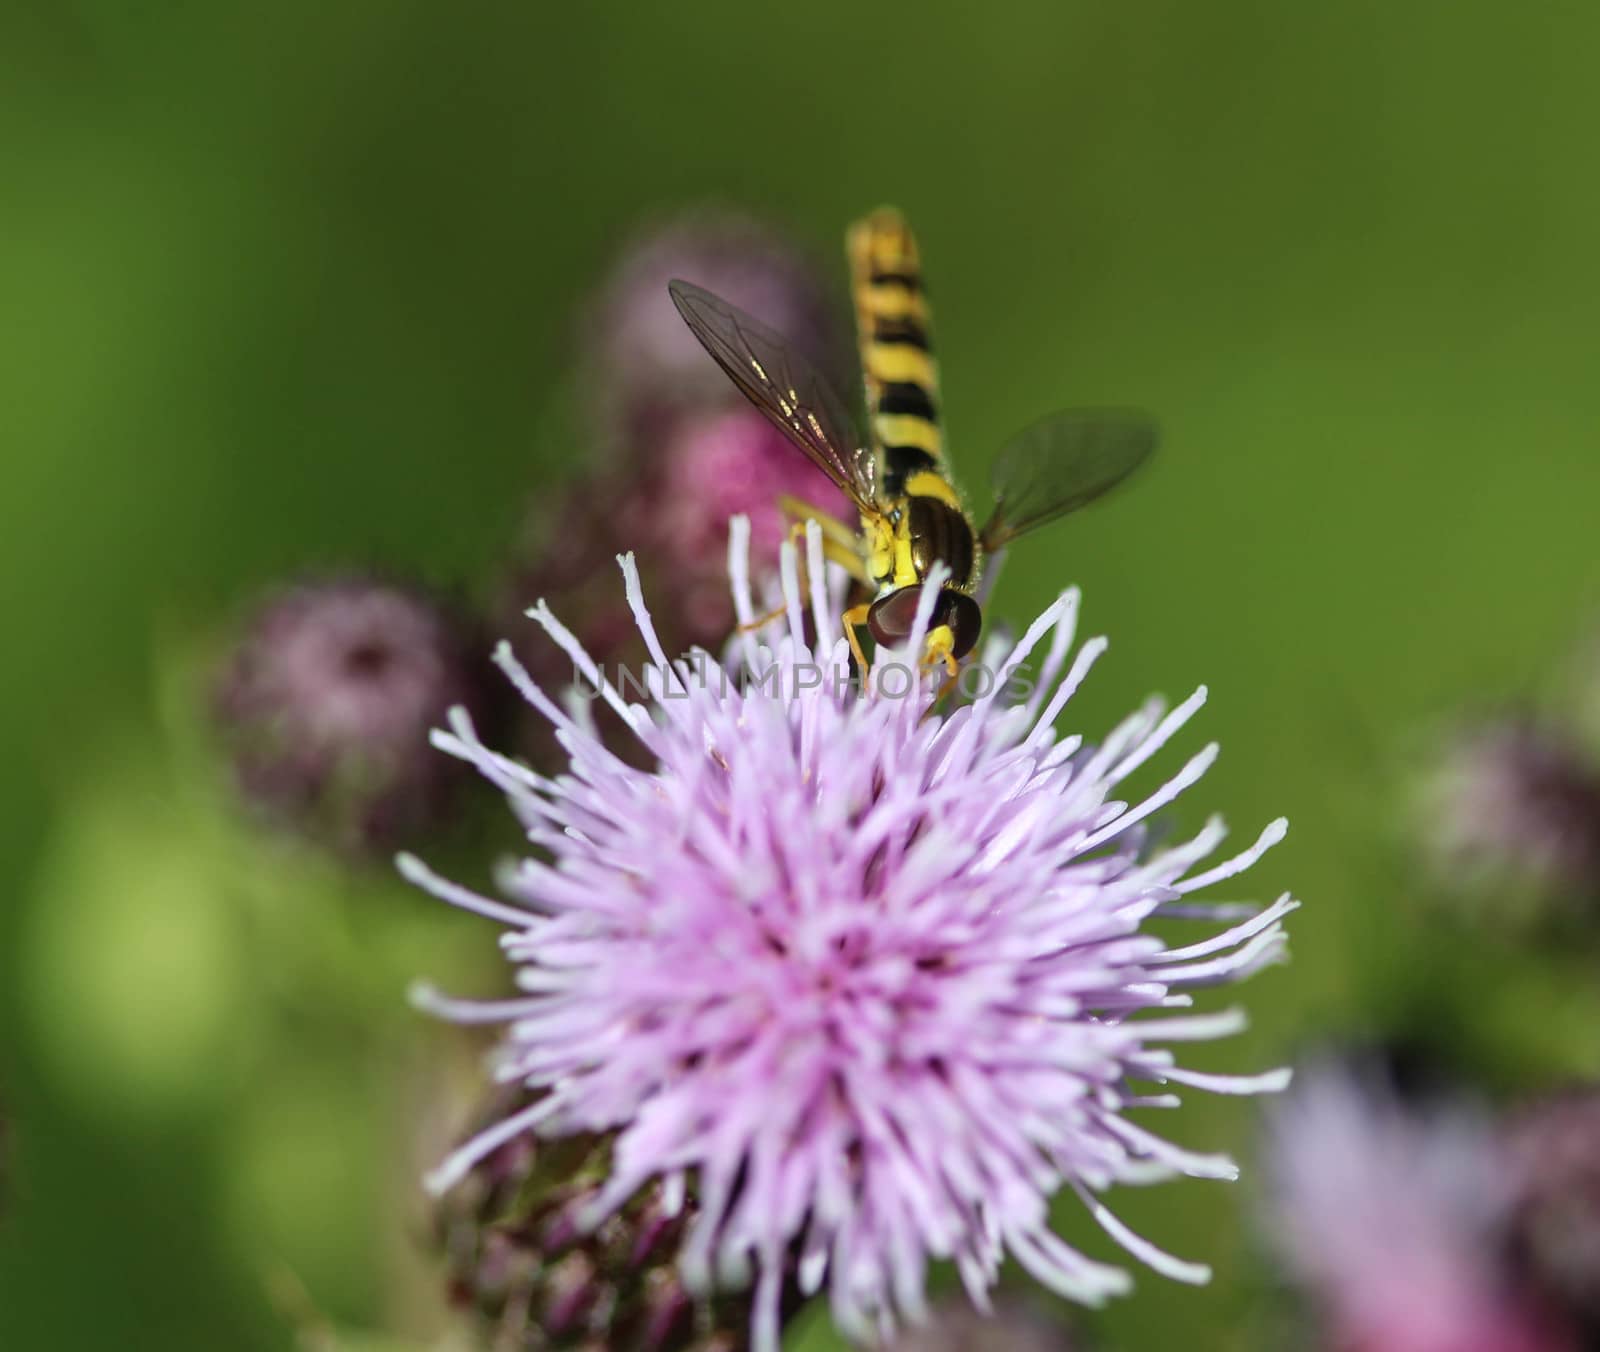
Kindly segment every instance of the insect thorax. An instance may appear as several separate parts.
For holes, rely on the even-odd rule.
[[[911,564],[919,579],[926,578],[937,564],[943,563],[951,572],[947,585],[959,590],[971,585],[976,559],[976,547],[973,531],[965,515],[959,508],[939,498],[930,496],[910,496],[908,500],[904,521]]]
[[[971,524],[958,504],[945,495],[911,493],[898,499],[882,519],[868,523],[863,539],[869,572],[882,594],[923,582],[937,564],[943,564],[949,573],[946,586],[966,591],[976,579],[977,548]]]

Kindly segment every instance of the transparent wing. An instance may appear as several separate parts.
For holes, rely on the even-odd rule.
[[[1137,411],[1108,409],[1059,411],[1025,429],[1003,447],[994,460],[991,476],[996,508],[980,534],[985,551],[995,551],[1020,535],[1097,500],[1140,467],[1153,454],[1158,438],[1156,425],[1150,417]]]
[[[709,292],[679,279],[668,283],[672,300],[692,332],[751,402],[798,446],[861,509],[874,509],[877,501],[877,461],[874,453],[857,434],[851,418],[819,372],[771,329]]]

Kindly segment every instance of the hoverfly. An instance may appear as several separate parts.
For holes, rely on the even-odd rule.
[[[864,626],[880,647],[904,641],[914,624],[922,584],[937,563],[949,569],[930,619],[923,657],[927,665],[943,664],[951,676],[980,636],[981,610],[974,596],[984,558],[1018,537],[1100,498],[1143,464],[1156,446],[1155,424],[1131,410],[1060,411],[1029,427],[1004,446],[993,461],[994,510],[982,528],[976,528],[947,472],[938,412],[938,382],[917,243],[899,212],[882,208],[850,228],[847,240],[871,440],[861,439],[844,407],[817,370],[769,328],[708,292],[680,279],[668,284],[672,299],[689,328],[749,400],[850,499],[859,516],[859,529],[826,516],[810,504],[786,499],[785,508],[798,518],[818,520],[827,557],[842,565],[869,596],[842,617],[859,669],[868,669],[856,630]]]

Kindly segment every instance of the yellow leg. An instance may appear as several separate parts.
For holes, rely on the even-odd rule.
[[[838,565],[857,583],[870,589],[873,584],[863,559],[859,528],[830,515],[805,500],[786,494],[779,497],[780,510],[795,520],[791,530],[791,540],[802,545],[806,535],[806,523],[816,521],[821,534],[821,548],[825,559]],[[855,629],[866,623],[870,607],[869,601],[847,609],[840,619],[853,657],[861,674],[862,690],[866,690],[870,668]],[[786,607],[780,607],[771,614],[752,621],[741,629],[759,628],[784,615]],[[801,592],[807,591],[804,549],[798,557]]]
[[[785,615],[787,611],[787,606],[780,606],[737,627],[737,632],[744,633],[758,631]]]
[[[803,595],[808,589],[804,545],[807,522],[816,521],[821,532],[821,547],[825,559],[842,567],[853,580],[864,586],[872,586],[861,554],[858,533],[853,527],[821,511],[808,502],[790,495],[781,495],[778,503],[785,514],[795,518],[791,526],[790,540],[798,546],[797,558],[799,586]],[[849,611],[842,618],[846,636],[865,683],[868,667],[854,627],[865,622],[869,604],[864,604]],[[757,630],[782,617],[787,611],[786,604],[739,627],[741,633]]]
[[[739,632],[749,632],[759,630],[787,614],[787,604],[781,604],[771,611],[739,626]],[[796,553],[797,574],[800,591],[803,596],[807,589],[805,553],[801,547]],[[802,544],[805,538],[805,525],[803,521],[796,521],[791,524],[789,534],[789,542],[793,544]]]
[[[798,585],[803,596],[809,590],[806,566],[806,553],[803,547],[806,536],[806,521],[816,520],[823,531],[821,544],[824,558],[843,567],[853,579],[866,584],[865,569],[853,534],[842,523],[813,516],[791,523],[790,542],[797,544]],[[759,630],[785,614],[788,606],[782,604],[770,612],[739,626],[740,633]],[[791,503],[802,505],[799,499],[782,498],[787,512]],[[830,533],[830,528],[845,531],[845,537],[842,541]]]
[[[821,541],[824,557],[829,561],[840,565],[853,580],[863,585],[870,585],[859,549],[853,541],[847,546],[842,545],[825,535]]]
[[[942,663],[947,674],[938,691],[924,712],[923,719],[933,717],[944,700],[955,689],[959,676],[959,664],[953,655],[952,646],[953,636],[948,626],[941,625],[934,628],[929,634],[925,642],[922,664],[925,670]]]
[[[954,635],[948,625],[940,625],[933,628],[926,637],[921,665],[928,669],[941,664],[946,672],[946,678],[934,703],[949,693],[958,678],[959,664],[953,653]],[[862,675],[862,689],[868,689],[870,670],[856,633],[857,626],[866,625],[872,604],[867,602],[848,609],[841,618],[852,654]]]
[[[857,626],[866,624],[872,603],[868,602],[846,609],[841,618],[847,640],[861,676],[861,686],[863,693],[868,689],[870,672],[870,668],[856,633]]]
[[[949,626],[941,624],[931,629],[925,640],[922,664],[928,668],[941,664],[945,667],[947,675],[953,680],[958,673],[958,663],[953,655],[954,635]]]
[[[828,514],[803,499],[785,494],[779,497],[778,504],[783,513],[799,522],[816,521],[822,533],[825,552],[846,567],[858,581],[867,582],[860,556],[859,529]],[[835,547],[831,552],[830,545]]]

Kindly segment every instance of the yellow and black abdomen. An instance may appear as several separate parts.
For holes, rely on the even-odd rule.
[[[851,227],[848,244],[868,415],[882,467],[882,496],[887,501],[904,500],[901,548],[894,581],[901,586],[922,578],[938,561],[950,568],[952,586],[962,590],[974,583],[978,554],[971,524],[948,477],[939,414],[938,368],[932,350],[929,307],[924,292],[919,249],[901,213],[885,207]]]
[[[944,451],[939,419],[937,366],[933,353],[918,247],[908,225],[897,211],[882,208],[851,227],[848,242],[858,333],[869,417],[874,440],[882,457],[885,497],[897,497],[906,491],[906,480],[920,471],[944,472]]]

